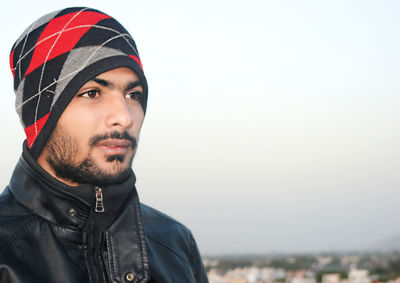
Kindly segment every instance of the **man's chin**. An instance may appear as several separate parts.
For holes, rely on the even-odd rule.
[[[88,175],[86,180],[93,185],[102,186],[116,184],[123,182],[130,174],[131,170],[130,166],[123,166],[122,167],[120,163],[118,166],[106,166],[106,168],[98,167],[97,166],[97,170],[90,170],[87,175]],[[115,163],[118,161],[114,161],[111,163]]]
[[[98,179],[96,185],[100,186],[116,184],[120,183],[127,179],[131,172],[131,170],[130,168],[126,168],[126,169],[122,171],[114,172],[110,174],[104,173],[106,174],[102,174],[102,178]]]
[[[122,173],[123,175],[126,171],[130,171],[130,167],[126,166],[120,167],[119,165],[118,167],[106,168],[99,168],[99,170],[103,176],[109,176],[109,178],[118,178]]]
[[[99,171],[104,175],[110,176],[110,177],[114,176],[117,177],[122,174],[126,171],[130,171],[131,168],[132,158],[127,159],[129,158],[127,156],[115,155],[112,155],[105,157],[105,159],[100,162],[95,162],[95,164]]]

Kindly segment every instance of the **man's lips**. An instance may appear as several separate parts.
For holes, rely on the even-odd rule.
[[[107,139],[97,143],[96,146],[108,155],[126,154],[128,150],[132,147],[132,143],[130,141],[122,139]]]

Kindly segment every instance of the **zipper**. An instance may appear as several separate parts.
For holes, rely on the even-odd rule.
[[[89,227],[87,240],[89,261],[89,266],[90,272],[92,276],[93,283],[104,283],[109,282],[106,268],[106,264],[103,253],[105,242],[104,238],[105,236],[104,232],[100,226],[98,226],[100,218],[105,216],[97,213],[102,213],[105,211],[104,206],[104,198],[102,188],[95,186],[94,188],[95,198],[94,213],[92,209],[90,220],[91,222]]]
[[[104,260],[102,256],[102,251],[103,233],[100,231],[96,230],[95,232],[94,230],[94,264],[97,271],[99,282],[106,282],[104,269],[105,263],[104,265]],[[95,189],[95,212],[100,213],[104,212],[104,204],[103,193],[101,188],[96,186]]]
[[[101,188],[99,187],[95,187],[95,197],[96,201],[95,206],[95,212],[104,212],[104,208],[103,193]]]

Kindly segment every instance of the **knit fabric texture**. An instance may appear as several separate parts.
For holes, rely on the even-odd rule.
[[[63,112],[78,90],[88,81],[102,73],[120,67],[127,67],[131,69],[139,76],[143,89],[143,98],[141,102],[144,112],[146,112],[148,88],[135,42],[131,36],[118,21],[104,13],[90,8],[74,7],[53,12],[42,17],[29,26],[22,34],[13,45],[10,56],[10,65],[14,80],[14,88],[16,96],[15,107],[25,131],[29,150],[35,159],[39,156]]]

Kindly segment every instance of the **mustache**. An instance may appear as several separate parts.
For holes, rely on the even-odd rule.
[[[133,150],[137,145],[137,140],[136,138],[131,136],[127,131],[125,131],[121,133],[117,131],[112,132],[107,134],[102,134],[96,135],[91,138],[89,142],[90,146],[93,147],[98,143],[104,140],[111,139],[116,139],[127,140],[130,142],[130,146]]]

